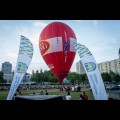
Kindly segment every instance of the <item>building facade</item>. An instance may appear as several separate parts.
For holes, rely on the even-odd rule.
[[[14,75],[15,74],[10,73],[12,74],[5,74],[3,75],[3,79],[8,83],[12,83],[12,82]],[[31,74],[27,73],[26,73],[23,78],[21,82],[26,83],[27,82],[31,82]]]
[[[114,60],[103,62],[98,64],[98,67],[101,73],[106,73],[104,72],[110,73],[110,71],[114,71],[112,72],[117,73],[120,75],[120,59],[116,59]]]
[[[105,72],[110,73],[110,71],[114,71],[112,72],[117,73],[120,75],[120,59],[116,59],[114,60],[108,61],[99,63],[98,66],[98,67],[100,71],[100,73],[107,73]],[[80,61],[76,63],[76,69],[78,74],[85,74],[85,71],[83,66],[81,60]]]
[[[28,73],[27,72],[24,76],[24,77],[22,81],[23,82],[31,82],[31,77],[32,75]]]
[[[13,74],[11,73],[9,74],[3,74],[3,78],[6,82],[7,83],[12,83],[13,78]]]
[[[12,70],[12,64],[8,62],[4,62],[3,64],[2,62],[2,70],[3,74],[10,74]]]
[[[78,74],[85,74],[86,72],[85,71],[82,63],[81,60],[80,61],[76,63],[76,69]]]
[[[12,71],[12,64],[9,62],[6,62],[2,63],[2,65],[3,78],[6,82],[7,83],[11,83],[13,78],[13,74],[11,73]]]
[[[13,78],[14,74],[12,72],[12,64],[9,62],[6,62],[2,63],[2,66],[3,78],[6,82],[7,83],[12,83]],[[23,78],[22,82],[30,82],[31,80],[31,74],[27,73],[26,73]]]

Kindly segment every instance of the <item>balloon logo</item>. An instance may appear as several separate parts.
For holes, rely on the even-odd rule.
[[[39,46],[40,52],[43,58],[46,63],[57,79],[60,84],[62,84],[64,78],[68,76],[69,71],[71,67],[75,57],[76,51],[73,46],[73,43],[77,43],[76,37],[74,32],[73,31],[69,26],[64,23],[60,22],[53,22],[49,24],[42,30],[42,31],[40,35],[39,42]]]
[[[43,57],[47,51],[47,49],[48,51],[50,46],[49,42],[45,41],[41,41],[40,46],[40,50]]]

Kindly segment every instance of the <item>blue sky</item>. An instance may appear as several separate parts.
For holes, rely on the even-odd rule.
[[[13,66],[13,70],[15,70],[16,63],[18,55],[20,40],[20,35],[26,36],[26,37],[30,39],[33,44],[34,48],[34,54],[31,63],[27,72],[31,72],[33,70],[40,70],[41,68],[44,70],[49,70],[49,69],[44,61],[40,55],[38,43],[39,43],[39,36],[42,30],[48,24],[52,22],[57,21],[63,22],[70,26],[73,30],[75,33],[77,38],[77,42],[86,45],[92,53],[97,63],[98,63],[115,59],[118,59],[118,51],[120,47],[120,20],[0,20],[0,68],[2,64],[2,63],[6,61],[9,61]],[[70,71],[76,71],[76,64],[79,60],[79,57],[77,53]]]

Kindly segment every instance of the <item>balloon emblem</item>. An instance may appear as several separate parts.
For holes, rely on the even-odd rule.
[[[49,24],[42,30],[42,31],[39,38],[39,46],[40,52],[43,58],[46,63],[57,79],[60,84],[62,84],[64,78],[67,77],[73,62],[75,57],[76,51],[73,46],[73,43],[77,43],[77,40],[75,34],[71,28],[67,25],[65,23],[59,22],[53,22]]]

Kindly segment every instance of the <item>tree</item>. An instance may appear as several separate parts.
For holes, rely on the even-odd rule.
[[[109,73],[103,73],[101,74],[103,81],[107,82],[111,82],[111,78]]]
[[[48,82],[48,79],[49,71],[45,70],[44,73],[44,82]]]
[[[114,79],[114,80],[116,83],[120,82],[120,75],[119,74],[115,74]]]
[[[57,79],[51,71],[49,71],[48,81],[51,82],[57,82]]]
[[[81,75],[83,84],[87,83],[88,81],[88,79],[87,74],[83,74]]]
[[[41,68],[40,73],[43,73],[42,69]]]
[[[38,76],[39,82],[42,84],[44,80],[44,74],[41,68],[39,75],[38,73]]]
[[[32,72],[31,80],[37,82],[38,84],[38,78],[39,80],[38,76],[39,72],[38,69],[35,74],[33,69]]]
[[[70,81],[70,83],[74,85],[77,81],[78,83],[78,74],[75,72],[69,72],[68,77],[68,78]]]
[[[0,83],[4,83],[5,81],[3,78],[3,73],[4,72],[0,71]]]
[[[36,73],[32,74],[31,80],[32,79],[33,81],[40,82],[42,84],[44,82],[57,82],[57,80],[53,74],[49,69],[49,71],[45,70],[44,73],[41,68],[40,73],[39,72],[37,69]]]
[[[32,70],[32,75],[35,75],[34,70]]]
[[[79,85],[82,81],[82,75],[78,74],[78,83]]]
[[[116,81],[114,80],[115,74],[113,71],[110,71],[110,76],[111,82],[112,82]]]
[[[36,75],[33,69],[32,72],[31,80],[37,82],[35,78],[35,74]]]
[[[114,72],[112,71],[110,71],[110,74],[111,82],[114,81]]]
[[[36,70],[36,74],[40,73],[38,72],[40,71]]]
[[[40,71],[36,70],[35,79],[38,84],[39,81],[39,72]]]

